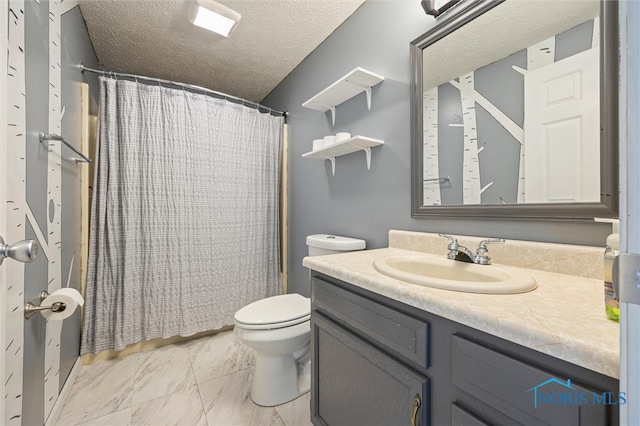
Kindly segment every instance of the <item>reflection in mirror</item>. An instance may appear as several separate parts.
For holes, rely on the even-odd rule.
[[[600,3],[595,0],[550,2],[504,1],[476,1],[456,15],[440,23],[413,44],[415,77],[412,110],[414,141],[414,216],[439,213],[436,206],[458,206],[465,210],[446,209],[461,215],[488,214],[495,215],[569,217],[592,216],[597,211],[606,215],[616,215],[608,191],[618,181],[611,169],[614,147],[610,134],[604,134],[601,156],[600,108],[609,98],[600,99]],[[478,205],[487,206],[488,210],[471,210]],[[559,204],[566,208],[544,209]]]

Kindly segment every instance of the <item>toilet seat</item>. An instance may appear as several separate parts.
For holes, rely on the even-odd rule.
[[[237,326],[247,329],[274,329],[287,327],[302,323],[309,320],[311,308],[310,303],[310,299],[302,296],[296,293],[288,294],[271,297],[254,302],[237,311],[233,317]]]
[[[255,324],[248,324],[240,322],[236,320],[235,322],[237,327],[249,330],[266,330],[283,328],[288,327],[302,323],[310,320],[310,315],[293,320],[279,323]]]

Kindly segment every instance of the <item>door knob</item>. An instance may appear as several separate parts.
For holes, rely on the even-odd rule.
[[[33,261],[36,259],[39,247],[37,243],[33,240],[23,240],[11,245],[6,245],[2,237],[0,237],[0,266],[4,259],[9,257],[20,262],[28,263]]]

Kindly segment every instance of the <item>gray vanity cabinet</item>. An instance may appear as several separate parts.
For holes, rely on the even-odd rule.
[[[314,425],[434,425],[603,425],[618,425],[618,381],[611,378],[384,297],[361,288],[312,271],[312,382],[311,414]]]
[[[429,380],[331,321],[320,315],[316,316],[312,322],[315,344],[314,358],[318,375],[321,379],[316,381],[317,391],[313,393],[318,396],[316,404],[318,423],[332,425],[381,425],[408,424],[426,425],[426,416],[421,415],[427,408],[422,401],[428,401]]]

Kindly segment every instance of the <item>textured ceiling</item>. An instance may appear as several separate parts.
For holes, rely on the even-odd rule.
[[[428,46],[423,52],[423,89],[432,88],[484,66],[587,21],[599,15],[599,0],[572,0],[552,1],[510,0],[499,5],[447,36]]]
[[[187,18],[190,0],[80,0],[80,5],[99,63],[104,66],[137,74],[194,84],[253,101],[260,101],[310,53],[366,0],[218,0],[223,4],[241,14],[242,19],[231,37],[226,38],[190,24]]]

